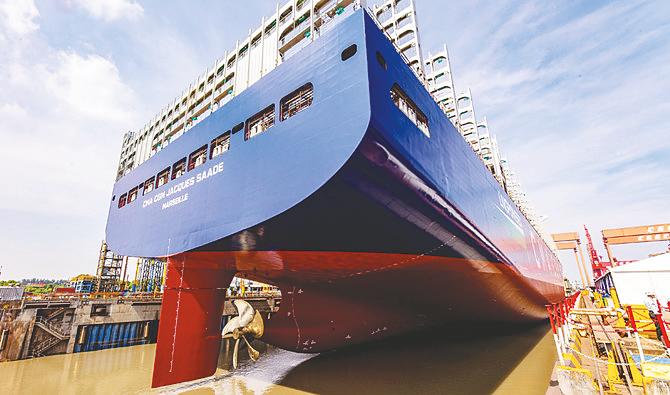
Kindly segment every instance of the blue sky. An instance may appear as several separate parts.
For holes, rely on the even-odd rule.
[[[552,232],[577,230],[586,223],[596,235],[601,228],[670,221],[670,1],[569,1],[553,2],[485,1],[455,2],[416,0],[423,51],[428,52],[448,43],[457,89],[471,88],[478,117],[486,116],[503,152],[513,166],[537,211],[549,217],[544,226]],[[6,164],[0,196],[0,278],[48,277],[65,278],[84,272],[94,272],[123,133],[140,127],[263,18],[273,13],[276,2],[254,0],[241,2],[187,1],[181,2],[117,0],[0,0],[0,156]],[[665,249],[664,244],[617,248],[614,253],[622,259],[643,257],[646,253]],[[563,256],[569,277],[577,278],[570,255]]]

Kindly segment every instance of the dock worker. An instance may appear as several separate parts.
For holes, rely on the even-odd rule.
[[[657,300],[655,294],[652,292],[646,292],[645,306],[649,312],[649,316],[654,323],[656,330],[657,338],[661,341],[661,329],[659,324],[659,320],[662,319],[662,313],[663,312],[659,311]],[[658,316],[659,319],[655,318]]]

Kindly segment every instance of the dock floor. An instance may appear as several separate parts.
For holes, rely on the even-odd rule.
[[[225,363],[214,377],[157,390],[149,390],[155,345],[145,345],[0,363],[0,393],[23,394],[45,393],[130,394],[160,393],[275,394],[317,393],[324,394],[358,393],[375,394],[447,393],[452,394],[545,394],[555,360],[554,346],[548,327],[542,326],[508,329],[493,336],[476,334],[471,336],[435,333],[431,336],[413,336],[320,355],[299,354],[271,348],[265,351],[257,363],[243,362],[241,368],[233,373],[225,369]]]

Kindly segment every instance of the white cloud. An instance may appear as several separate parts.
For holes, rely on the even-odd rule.
[[[32,0],[0,0],[0,27],[10,35],[24,35],[30,33],[39,29],[39,25],[34,20],[39,16],[39,12]]]
[[[72,0],[74,4],[82,8],[95,17],[109,22],[121,19],[134,19],[142,16],[144,10],[141,5],[132,0]]]
[[[133,94],[127,86],[121,81],[118,70],[110,60],[96,55],[83,56],[73,52],[58,52],[56,56],[57,67],[51,72],[44,74],[45,88],[50,95],[59,98],[58,106],[64,106],[63,110],[73,115],[77,114],[101,121],[120,121],[128,116],[130,100]]]
[[[56,51],[44,64],[15,66],[32,77],[31,83],[14,86],[16,96],[24,96],[26,89],[35,99],[24,108],[14,103],[0,103],[0,109],[4,115],[4,124],[13,129],[4,129],[3,134],[7,133],[0,148],[0,156],[13,163],[22,163],[28,155],[31,159],[28,166],[20,166],[3,176],[13,185],[22,187],[0,189],[0,209],[6,209],[53,214],[77,213],[82,216],[88,216],[94,213],[104,216],[100,203],[106,200],[100,193],[108,190],[114,174],[113,163],[107,159],[117,157],[121,132],[137,118],[134,108],[137,100],[132,90],[123,83],[115,66],[111,61],[96,55],[83,55],[73,52]],[[46,194],[38,192],[45,189],[50,190]]]
[[[0,103],[0,119],[17,119],[25,117],[27,114],[24,108],[15,103]]]
[[[460,90],[471,86],[478,117],[487,116],[491,128],[538,212],[550,216],[544,227],[551,232],[578,231],[584,223],[589,226],[597,248],[605,255],[599,235],[599,229],[667,221],[670,171],[670,140],[666,136],[670,121],[666,115],[670,109],[667,93],[670,89],[670,42],[664,39],[670,32],[668,4],[645,2],[634,3],[620,2],[574,7],[568,3],[535,3],[502,1],[491,4],[470,4],[470,10],[452,6],[448,15],[437,11],[444,8],[442,3],[417,4],[433,10],[420,12],[423,39],[436,34],[449,45],[456,87]],[[665,246],[647,246],[636,251],[621,249],[621,258],[641,258],[646,253]],[[574,266],[571,256],[565,266]],[[571,276],[576,277],[576,271],[569,269]]]
[[[0,216],[3,220],[0,232],[0,259],[4,266],[3,274],[20,278],[41,275],[66,277],[74,272],[89,271],[104,233],[104,226],[123,132],[138,124],[138,96],[124,81],[117,67],[111,59],[95,54],[83,54],[70,49],[64,50],[51,47],[38,34],[7,42],[5,55],[0,59],[0,109],[0,155],[6,167],[2,174],[4,188],[0,188]],[[62,256],[70,265],[38,267],[49,261],[48,256]]]

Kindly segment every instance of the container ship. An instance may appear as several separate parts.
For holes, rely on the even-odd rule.
[[[359,1],[292,1],[276,11],[142,129],[125,135],[117,180],[113,188],[106,231],[107,244],[116,253],[127,256],[167,258],[167,269],[152,386],[161,386],[204,377],[215,373],[221,340],[221,314],[227,288],[234,276],[276,285],[282,292],[281,309],[263,322],[262,341],[287,350],[312,353],[336,349],[438,325],[457,322],[516,322],[546,319],[545,304],[564,297],[560,262],[515,193],[515,184],[490,137],[482,132],[488,125],[475,120],[472,102],[455,95],[446,50],[424,62],[420,50],[414,3],[394,0],[371,9]],[[248,319],[233,331],[236,339],[250,333]]]

